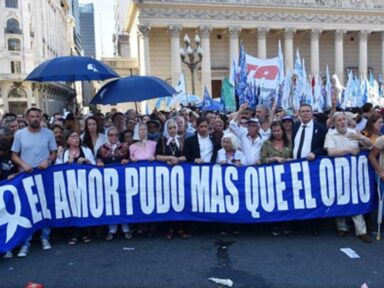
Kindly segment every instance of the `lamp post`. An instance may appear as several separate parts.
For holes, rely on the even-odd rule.
[[[194,39],[196,48],[192,48],[191,43],[191,41],[187,33],[184,37],[184,42],[185,46],[184,48],[180,48],[180,53],[181,61],[185,64],[186,64],[190,71],[191,72],[192,90],[193,95],[195,95],[195,85],[194,72],[196,69],[198,64],[202,61],[203,55],[203,50],[200,45],[200,38],[196,33],[196,35]]]

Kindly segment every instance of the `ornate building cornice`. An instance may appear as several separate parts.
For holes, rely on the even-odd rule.
[[[286,10],[274,11],[270,10],[266,11],[255,10],[254,8],[245,10],[243,9],[225,9],[225,7],[221,9],[209,9],[206,7],[190,9],[187,7],[172,8],[166,7],[153,7],[148,6],[140,8],[139,20],[150,22],[155,19],[180,20],[184,21],[189,20],[194,20],[198,21],[204,20],[236,22],[255,21],[265,22],[300,23],[317,23],[321,25],[326,24],[342,24],[349,25],[353,24],[362,25],[384,25],[384,9],[382,14],[374,14],[370,15],[366,13],[359,13],[360,11],[345,13],[341,13],[341,11],[335,11],[338,13],[324,13],[324,11],[307,10],[303,11],[292,11]],[[365,1],[356,1],[360,3]],[[375,12],[380,12],[376,10]]]
[[[317,8],[340,9],[367,10],[371,10],[384,9],[384,2],[381,0],[192,0],[166,0],[167,4],[208,4],[213,5],[218,4],[222,5],[251,6],[259,6],[272,7],[276,6],[281,7],[308,8]],[[164,3],[164,0],[147,0],[146,3]],[[140,2],[140,0],[135,0],[135,2]]]

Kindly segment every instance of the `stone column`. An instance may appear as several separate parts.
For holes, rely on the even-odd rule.
[[[310,31],[310,35],[311,59],[311,75],[314,77],[318,75],[319,75],[320,68],[319,59],[319,38],[322,31],[321,29],[313,29]]]
[[[267,49],[266,38],[268,31],[269,33],[269,28],[267,27],[261,27],[257,29],[258,45],[258,58],[265,59],[267,58]]]
[[[359,72],[360,76],[367,77],[368,65],[368,37],[371,32],[366,30],[363,30],[359,32]]]
[[[293,38],[296,31],[296,29],[292,28],[286,28],[284,32],[284,46],[285,66],[286,72],[289,71],[293,72],[294,57],[293,48]]]
[[[237,64],[238,63],[239,57],[239,35],[241,31],[241,28],[237,26],[233,26],[229,27],[229,35],[230,33],[229,41],[230,39],[229,46],[229,67],[233,66],[232,65],[233,60],[235,60]]]
[[[181,61],[179,52],[180,50],[180,41],[179,36],[182,29],[181,25],[170,25],[168,28],[171,38],[171,48],[170,52],[171,60],[171,67],[172,85],[175,87],[178,83],[181,71]]]
[[[335,31],[335,73],[338,77],[340,81],[340,83],[344,84],[344,55],[343,44],[344,36],[346,32],[345,30],[340,30],[340,29]]]
[[[149,33],[151,29],[152,28],[148,25],[142,24],[144,25],[138,25],[139,35],[139,59],[140,71],[140,75],[150,75],[150,55],[149,50],[150,52],[149,41]]]
[[[364,30],[363,30],[359,32],[359,75],[362,76],[367,76],[368,62],[368,54],[367,50],[368,46],[367,42],[370,31]]]
[[[381,33],[381,47],[382,51],[380,52],[382,52],[381,55],[382,53],[381,60],[381,69],[382,73],[381,71],[383,78],[384,76],[384,31],[382,32]]]
[[[202,94],[200,95],[204,95],[204,91],[205,87],[206,87],[210,95],[212,95],[211,74],[211,66],[210,45],[210,34],[212,30],[212,26],[200,26],[199,29],[200,34],[201,38],[201,46],[203,50],[203,55],[201,67],[201,82]]]

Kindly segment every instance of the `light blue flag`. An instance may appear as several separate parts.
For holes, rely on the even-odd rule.
[[[327,108],[331,108],[332,106],[332,91],[331,80],[330,76],[329,69],[328,65],[326,65],[326,84],[325,88],[326,98],[326,106]]]
[[[294,73],[300,75],[302,75],[302,65],[300,56],[299,49],[297,49],[296,54],[294,66]]]
[[[292,72],[290,71],[288,71],[284,82],[283,93],[281,104],[284,110],[288,110],[286,109],[291,108],[293,107],[292,101],[293,102],[292,96],[293,96],[291,92],[292,88]]]
[[[160,110],[161,104],[165,99],[162,97],[159,98],[158,97],[155,105],[155,106],[157,110]]]
[[[315,102],[314,109],[315,109],[319,112],[323,112],[324,102],[324,98],[322,92],[321,80],[318,74],[315,78],[314,95]]]
[[[344,91],[344,96],[342,104],[341,102],[341,107],[344,109],[348,107],[353,107],[352,105],[354,101],[353,100],[353,90],[354,82],[352,70],[351,69],[348,73],[348,77],[347,84]]]

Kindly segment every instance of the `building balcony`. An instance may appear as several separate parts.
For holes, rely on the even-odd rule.
[[[7,28],[4,28],[6,34],[22,34],[22,30],[18,28],[11,28],[5,27]]]

